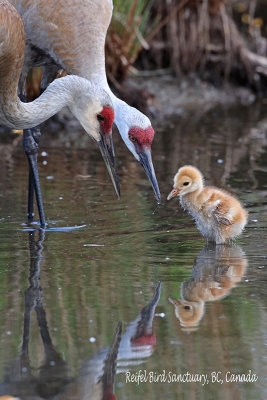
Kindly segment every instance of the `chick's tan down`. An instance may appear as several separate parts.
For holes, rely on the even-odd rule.
[[[243,208],[238,200],[234,197],[220,189],[213,187],[204,187],[203,177],[200,171],[195,167],[188,165],[180,168],[174,178],[174,184],[173,189],[168,196],[168,200],[179,195],[181,205],[194,219],[199,230],[209,241],[213,241],[220,244],[241,234],[242,231],[247,222],[247,211]]]

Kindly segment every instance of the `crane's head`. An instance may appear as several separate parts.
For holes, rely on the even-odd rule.
[[[112,101],[106,91],[91,83],[85,79],[80,78],[79,83],[82,82],[82,84],[76,92],[75,100],[72,105],[71,110],[90,137],[96,141],[105,162],[117,195],[120,196],[120,188],[115,161],[115,156],[112,137],[112,127],[114,119],[114,110]]]
[[[150,181],[154,191],[156,198],[160,203],[161,197],[152,161],[151,152],[151,147],[154,136],[154,131],[151,125],[150,119],[136,109],[119,100],[116,106],[115,113],[115,122],[124,141],[128,148],[143,167]]]

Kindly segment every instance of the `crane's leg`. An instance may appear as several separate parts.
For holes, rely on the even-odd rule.
[[[34,197],[34,192],[35,190],[41,228],[45,228],[45,219],[44,210],[41,191],[40,184],[38,169],[37,158],[39,146],[39,142],[41,134],[39,126],[32,128],[23,130],[23,144],[25,153],[28,159],[29,165],[28,192],[28,209],[27,214],[29,223],[33,222],[34,211],[33,213]],[[26,103],[26,77],[20,81],[20,99]]]
[[[23,139],[24,149],[28,159],[29,163],[29,170],[28,193],[28,210],[27,214],[29,223],[33,222],[34,210],[34,190],[36,195],[36,199],[39,215],[41,228],[44,228],[46,224],[40,184],[39,176],[37,158],[38,160],[39,143],[41,135],[40,126],[35,127],[30,129],[23,130]],[[43,74],[41,84],[40,93],[41,95],[48,85],[54,80],[58,73],[59,68],[55,65],[51,64],[43,67]],[[25,92],[26,94],[25,79],[21,86],[23,95],[21,95],[21,100],[26,101]]]
[[[28,212],[27,210],[28,221],[29,223],[33,222],[34,211],[34,183],[32,169],[29,163],[29,168],[28,187]]]
[[[23,132],[23,140],[24,150],[28,159],[29,165],[29,175],[28,198],[28,210],[27,214],[29,223],[33,222],[33,215],[34,217],[33,209],[34,191],[35,191],[38,210],[39,214],[40,221],[40,225],[43,229],[46,224],[43,204],[39,176],[37,158],[38,158],[39,142],[41,134],[39,126],[29,129],[25,129]]]

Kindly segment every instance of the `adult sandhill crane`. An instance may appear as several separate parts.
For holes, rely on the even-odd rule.
[[[32,57],[33,52],[40,57],[50,58],[52,62],[70,74],[74,74],[85,78],[99,85],[109,93],[113,102],[115,113],[115,122],[122,138],[128,148],[144,168],[154,190],[156,198],[160,202],[160,194],[151,157],[151,146],[154,135],[154,131],[148,118],[140,112],[119,99],[113,94],[108,86],[105,69],[105,55],[104,51],[106,34],[111,19],[113,6],[111,0],[10,0],[20,14],[24,23],[29,51],[28,56]]]
[[[110,97],[104,89],[92,82],[77,76],[69,76],[53,81],[38,99],[29,103],[23,103],[17,95],[18,84],[24,61],[25,35],[23,23],[20,16],[14,7],[6,0],[0,0],[0,123],[8,127],[24,129],[34,127],[58,112],[67,105],[88,134],[97,142],[108,169],[116,191],[119,195],[119,185],[115,165],[112,137],[112,126],[114,118],[114,109]],[[34,183],[30,180],[31,186],[35,188],[40,218],[41,227],[45,227],[45,221],[40,190],[34,137],[31,131],[24,138],[24,145],[30,164],[32,174],[34,178]],[[23,70],[27,70],[27,65],[34,64],[28,60],[29,53],[26,52],[26,58]]]

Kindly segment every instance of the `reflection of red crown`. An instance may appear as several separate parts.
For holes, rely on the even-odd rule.
[[[111,393],[105,393],[103,397],[103,400],[117,400],[117,398],[115,394]]]
[[[153,346],[156,345],[156,336],[153,334],[150,335],[142,336],[135,338],[131,340],[131,343],[136,346],[142,346],[149,345]]]

